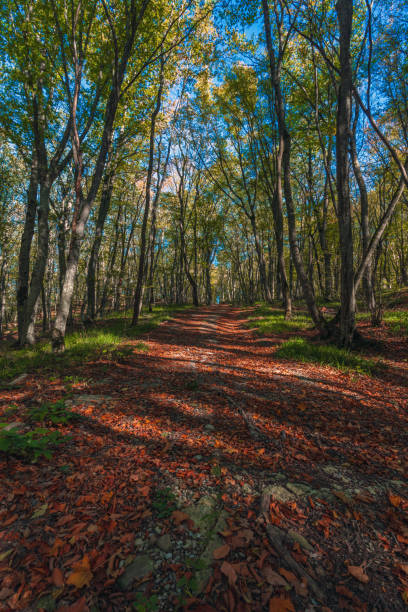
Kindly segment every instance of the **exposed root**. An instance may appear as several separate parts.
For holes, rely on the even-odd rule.
[[[288,549],[285,536],[279,528],[269,523],[269,516],[270,494],[264,493],[261,499],[261,515],[265,520],[265,526],[270,543],[277,552],[288,567],[299,575],[306,579],[308,585],[320,602],[324,603],[326,599],[325,595],[316,582],[306,571],[302,566],[295,561],[289,552]]]

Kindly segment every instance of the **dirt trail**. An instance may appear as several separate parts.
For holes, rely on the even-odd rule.
[[[52,465],[46,462],[30,465],[3,462],[0,509],[3,525],[0,557],[0,610],[31,609],[41,594],[41,606],[47,610],[102,610],[130,610],[136,601],[148,609],[230,610],[235,612],[265,610],[402,610],[407,570],[407,493],[403,462],[406,458],[406,389],[372,378],[350,375],[318,366],[279,361],[274,358],[275,341],[259,338],[245,327],[246,311],[228,306],[217,306],[181,313],[143,338],[149,350],[137,349],[115,362],[102,359],[77,369],[87,380],[74,386],[74,395],[66,401],[81,419],[67,427],[73,439],[59,450]],[[63,383],[30,376],[19,391],[2,392],[2,401],[28,405],[40,395],[42,400],[64,397]],[[74,582],[81,567],[85,584]],[[55,568],[62,572],[63,584],[55,580]]]

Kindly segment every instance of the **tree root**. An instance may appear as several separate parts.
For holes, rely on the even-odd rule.
[[[269,516],[270,494],[264,493],[261,499],[261,515],[265,520],[266,525],[265,526],[270,543],[277,552],[288,567],[299,575],[306,579],[308,585],[320,602],[324,603],[326,599],[325,595],[316,582],[300,564],[296,562],[288,551],[285,535],[281,529],[269,523],[268,514]]]

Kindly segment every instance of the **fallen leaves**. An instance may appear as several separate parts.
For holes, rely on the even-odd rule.
[[[74,564],[73,570],[68,577],[66,582],[70,585],[74,586],[79,589],[85,586],[89,586],[93,577],[93,574],[90,568],[90,562],[87,553],[81,560]]]
[[[269,604],[269,612],[295,612],[294,606],[291,600],[287,598],[283,598],[278,596],[275,596],[270,599]]]
[[[384,388],[380,400],[370,399],[377,382],[362,383],[340,373],[337,377],[317,367],[302,364],[302,378],[271,360],[270,348],[263,353],[247,338],[241,343],[238,326],[231,315],[225,337],[231,336],[231,345],[223,341],[223,366],[210,368],[196,359],[197,372],[207,367],[196,398],[184,390],[184,362],[191,358],[184,347],[196,341],[183,335],[183,357],[178,363],[173,352],[181,350],[178,336],[172,333],[166,348],[153,338],[154,359],[139,354],[138,363],[118,368],[111,364],[115,410],[103,405],[85,406],[80,411],[90,421],[73,427],[75,451],[57,456],[51,472],[46,463],[29,466],[14,465],[15,477],[4,482],[0,494],[6,502],[0,508],[0,522],[5,538],[0,555],[0,601],[4,609],[31,608],[42,593],[64,589],[64,603],[57,612],[87,612],[87,601],[112,597],[114,609],[125,609],[128,603],[117,589],[117,579],[135,557],[135,539],[148,539],[152,533],[170,534],[173,542],[197,541],[198,526],[185,511],[185,500],[194,505],[203,495],[216,495],[228,522],[219,532],[226,542],[214,550],[211,578],[194,610],[233,610],[240,612],[257,609],[281,612],[309,609],[312,600],[311,587],[291,565],[286,562],[265,537],[265,519],[279,526],[289,555],[329,594],[333,608],[364,610],[371,591],[379,593],[397,609],[406,600],[408,566],[403,556],[408,540],[404,515],[408,502],[399,494],[403,489],[391,471],[402,469],[401,416],[392,411],[382,412]],[[284,503],[276,496],[260,522],[258,494],[264,484],[258,476],[267,469],[272,483],[285,488],[288,481],[309,486],[305,494]],[[252,440],[244,423],[225,400],[225,395],[244,382],[254,397],[247,414],[253,413],[258,428],[271,442]],[[150,574],[144,587],[158,589],[171,573],[178,581],[185,575],[187,586],[196,571],[176,555]],[[151,502],[157,488],[174,486],[182,493],[180,508],[159,520]],[[312,543],[310,550],[290,537],[294,531]],[[203,421],[210,418],[216,432],[203,435]],[[353,564],[367,558],[367,564],[344,566],[346,554]],[[102,378],[99,364],[87,378]],[[381,572],[369,556],[381,555]],[[357,529],[364,537],[343,539]],[[325,465],[333,467],[330,477],[322,472]],[[225,383],[225,393],[213,393],[220,385]],[[313,395],[303,376],[313,382]],[[172,438],[163,448],[163,434]],[[184,335],[186,322],[179,327]],[[362,602],[352,592],[354,586]],[[147,379],[151,387],[142,388]]]
[[[225,558],[229,553],[231,549],[229,545],[228,544],[224,544],[213,551],[213,557],[215,560],[219,560]]]
[[[361,566],[356,566],[348,565],[347,568],[349,573],[356,579],[361,582],[366,584],[369,582],[369,578],[367,574],[365,572],[363,567]]]
[[[52,575],[52,581],[54,585],[58,588],[60,588],[64,586],[64,577],[62,572],[59,568],[55,567],[53,570]]]
[[[237,574],[235,570],[231,564],[225,561],[224,561],[221,566],[220,570],[228,579],[229,584],[232,585],[236,583],[237,579]]]

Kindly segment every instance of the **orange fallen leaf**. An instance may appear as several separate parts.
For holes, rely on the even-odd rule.
[[[62,572],[59,568],[55,567],[53,570],[52,575],[52,579],[53,583],[56,587],[60,588],[64,586],[64,577]]]
[[[230,547],[228,544],[224,544],[213,551],[213,558],[217,560],[225,558],[229,553],[230,551]]]
[[[294,573],[293,573],[289,571],[284,568],[279,568],[279,572],[287,581],[293,585],[298,582],[298,580]]]
[[[287,581],[279,574],[273,570],[270,565],[266,565],[262,568],[261,572],[265,579],[267,583],[273,586],[288,586]]]
[[[287,598],[282,598],[277,596],[273,596],[269,601],[269,612],[295,612],[295,609],[291,600]]]
[[[74,603],[68,606],[63,606],[59,608],[58,608],[57,612],[86,612],[90,611],[86,603],[85,597],[83,596],[78,600]]]
[[[401,496],[393,494],[390,492],[389,491],[388,496],[389,500],[391,504],[395,507],[399,507],[401,504],[403,500],[402,500]]]
[[[92,572],[90,568],[90,564],[88,555],[84,555],[83,559],[74,564],[74,571],[68,576],[67,583],[76,587],[77,588],[81,588],[84,586],[89,585],[93,577]]]
[[[360,566],[353,566],[349,565],[348,568],[349,573],[355,578],[361,582],[365,584],[369,582],[369,578],[367,574],[365,574],[364,569]]]
[[[224,561],[220,569],[222,573],[226,576],[227,576],[229,584],[231,585],[235,584],[235,583],[237,579],[237,574],[232,565],[225,561]]]
[[[172,514],[172,518],[176,524],[176,525],[180,525],[183,522],[190,519],[189,515],[181,511],[177,510],[175,510]]]

